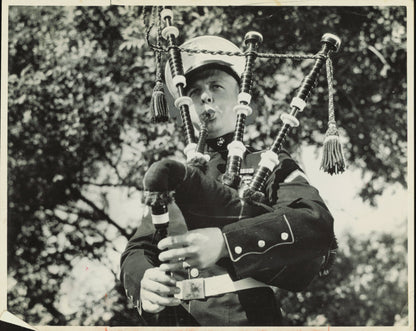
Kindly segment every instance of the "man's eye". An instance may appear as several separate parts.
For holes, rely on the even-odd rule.
[[[222,88],[222,86],[217,84],[215,84],[212,86],[215,90],[216,89]]]

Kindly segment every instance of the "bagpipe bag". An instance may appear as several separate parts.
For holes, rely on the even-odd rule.
[[[211,160],[206,174],[199,169],[176,161],[167,159],[156,162],[149,168],[144,179],[144,184],[147,192],[152,192],[149,199],[155,203],[155,196],[166,196],[166,192],[173,192],[173,198],[183,215],[189,230],[206,227],[218,227],[223,229],[232,224],[244,226],[245,222],[252,222],[257,233],[266,232],[269,237],[275,230],[274,222],[284,222],[285,215],[290,215],[292,230],[296,234],[291,245],[277,246],[264,253],[262,260],[268,260],[267,267],[259,263],[258,255],[249,256],[244,259],[228,263],[227,269],[237,278],[252,277],[273,286],[292,291],[303,290],[321,270],[333,237],[333,220],[317,190],[308,184],[303,177],[288,183],[281,181],[290,172],[299,168],[286,152],[280,152],[281,165],[277,167],[267,182],[264,202],[246,201],[240,198],[238,191],[222,184],[219,180],[221,173],[218,169],[223,160],[218,154]],[[242,166],[256,167],[260,158],[260,153],[247,153]],[[238,275],[234,271],[233,264],[238,266]],[[253,272],[257,263],[260,268]]]

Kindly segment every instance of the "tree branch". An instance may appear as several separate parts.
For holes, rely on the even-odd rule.
[[[120,233],[125,237],[128,239],[129,235],[126,230],[119,225],[114,221],[114,220],[109,217],[109,215],[100,208],[93,202],[79,192],[79,199],[86,203],[88,205],[96,212],[98,216],[105,220],[110,224],[117,228]]]
[[[136,186],[132,185],[130,185],[123,183],[118,184],[114,183],[98,183],[87,181],[81,181],[80,184],[83,185],[91,185],[101,187],[121,187],[136,188]]]

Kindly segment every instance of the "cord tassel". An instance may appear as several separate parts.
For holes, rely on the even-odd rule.
[[[345,168],[345,162],[342,149],[342,146],[339,140],[339,135],[336,126],[332,124],[330,124],[325,136],[323,147],[323,156],[320,168],[324,171],[332,175],[344,172]]]
[[[158,81],[155,86],[153,90],[151,101],[151,109],[152,121],[155,123],[167,122],[169,118],[167,104],[165,96],[162,82]]]
[[[336,126],[335,117],[333,97],[333,75],[332,62],[328,56],[326,63],[326,67],[328,86],[328,101],[329,105],[328,112],[329,117],[328,126],[323,145],[323,157],[321,163],[320,169],[332,175],[344,172],[346,167],[343,153],[341,144],[339,138],[339,134]]]
[[[152,122],[157,123],[167,122],[169,118],[169,114],[166,100],[164,92],[164,86],[162,81],[161,58],[161,54],[160,50],[154,50],[155,58],[155,69],[156,83],[152,93],[151,102],[151,106],[150,106]],[[157,47],[160,48],[161,46],[160,40],[161,34],[161,23],[159,18],[159,14],[161,10],[161,7],[156,6],[152,7],[151,22],[147,31],[147,41],[150,34],[151,29],[156,25],[157,26],[156,41]]]

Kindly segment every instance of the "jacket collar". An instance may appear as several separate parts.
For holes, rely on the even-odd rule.
[[[233,132],[211,139],[207,139],[206,143],[210,152],[222,152],[227,151],[227,147],[229,143],[233,141],[234,133]]]

